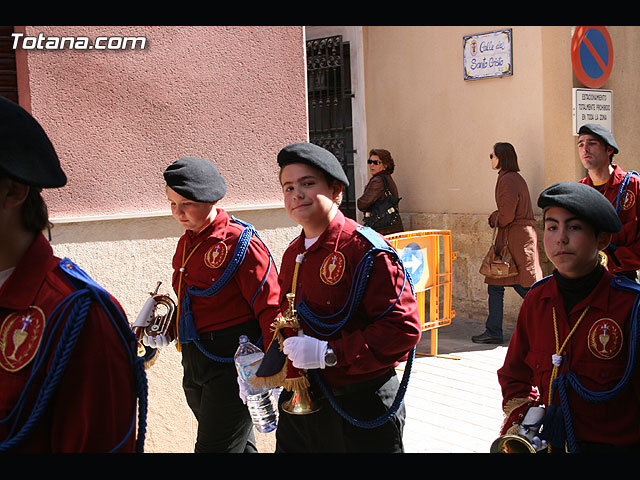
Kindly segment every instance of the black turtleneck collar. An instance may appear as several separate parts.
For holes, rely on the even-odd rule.
[[[592,292],[599,282],[605,270],[600,263],[588,274],[582,277],[574,279],[565,277],[556,270],[552,271],[558,285],[558,289],[563,299],[565,310],[568,316],[574,306],[584,299]]]

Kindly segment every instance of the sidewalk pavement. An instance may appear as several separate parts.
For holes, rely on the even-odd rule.
[[[501,345],[486,345],[476,344],[471,341],[471,336],[482,333],[484,325],[476,321],[454,318],[451,324],[438,329],[438,346],[435,357],[430,349],[430,331],[423,332],[423,337],[417,348],[405,400],[407,415],[404,433],[405,452],[410,453],[488,453],[491,443],[498,437],[503,418],[501,406],[501,394],[496,372],[503,363],[512,329],[505,328],[505,343]],[[405,363],[398,367],[399,379],[404,372]]]
[[[483,322],[454,318],[451,324],[438,328],[437,356],[431,356],[431,331],[425,331],[417,348],[404,401],[406,409],[406,419],[404,437],[405,453],[488,453],[492,442],[499,436],[499,430],[502,423],[501,395],[496,372],[502,365],[513,329],[505,325],[505,343],[501,345],[486,345],[476,344],[471,341],[471,336],[482,333],[484,326]],[[261,434],[256,432],[259,452],[273,452],[275,447],[275,432]],[[397,369],[399,379],[402,378],[406,364],[401,364]]]

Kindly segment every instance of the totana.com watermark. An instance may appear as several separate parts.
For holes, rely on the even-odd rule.
[[[146,46],[146,37],[138,36],[98,36],[93,40],[85,36],[46,36],[40,32],[37,36],[26,36],[22,33],[12,33],[14,50],[21,48],[27,50],[137,50],[135,49],[143,50]]]

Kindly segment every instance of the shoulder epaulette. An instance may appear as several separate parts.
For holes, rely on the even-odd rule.
[[[553,275],[549,275],[545,277],[544,277],[533,284],[530,288],[533,289],[544,283],[545,283],[553,277]]]
[[[134,378],[135,396],[132,400],[134,405],[138,404],[138,437],[135,443],[137,452],[143,452],[146,427],[147,399],[147,383],[143,359],[137,356],[136,339],[125,317],[106,290],[102,287],[77,265],[67,258],[60,260],[58,266],[76,290],[59,303],[47,319],[47,339],[39,353],[39,358],[34,365],[25,391],[29,392],[33,385],[32,379],[46,364],[45,359],[51,357],[51,362],[40,386],[33,387],[39,388],[36,407],[31,411],[24,424],[0,443],[0,452],[10,451],[31,435],[41,419],[46,407],[52,399],[62,378],[83,328],[91,306],[94,303],[101,307],[123,343]],[[129,430],[112,451],[118,451],[130,435],[134,434],[134,430]],[[27,396],[24,391],[16,407],[19,412],[23,407]],[[134,407],[132,425],[135,424],[136,411]],[[60,337],[57,343],[52,339]]]
[[[393,249],[384,239],[381,235],[371,228],[369,227],[359,225],[356,229],[357,232],[371,243],[374,248],[381,250],[391,250]]]
[[[640,285],[639,283],[628,278],[623,276],[616,276],[611,280],[610,285],[614,288],[632,292],[636,294],[636,295],[640,295]]]

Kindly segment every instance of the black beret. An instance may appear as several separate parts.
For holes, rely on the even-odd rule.
[[[306,142],[300,142],[291,144],[283,148],[278,154],[277,159],[278,163],[281,168],[292,163],[305,163],[321,170],[345,185],[349,187],[349,182],[344,170],[336,157],[329,151],[315,144]]]
[[[564,208],[572,212],[598,230],[610,233],[616,233],[621,230],[622,224],[613,206],[608,199],[593,187],[577,182],[558,182],[543,190],[538,199],[538,206],[543,209],[555,206]]]
[[[586,124],[581,126],[578,133],[579,135],[584,134],[593,134],[601,138],[605,143],[613,148],[615,154],[619,153],[619,150],[615,140],[612,134],[608,129],[601,125],[597,124]]]
[[[163,175],[168,186],[179,194],[188,199],[199,202],[208,203],[214,203],[223,198],[226,193],[226,183],[216,167],[212,162],[198,157],[183,157],[168,166]]]
[[[64,186],[67,181],[66,175],[61,168],[59,159],[49,138],[39,123],[25,110],[15,103],[0,96],[0,171],[16,181],[38,188],[56,188]]]

